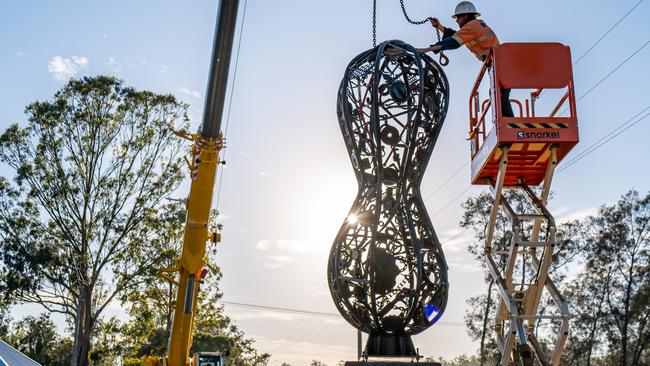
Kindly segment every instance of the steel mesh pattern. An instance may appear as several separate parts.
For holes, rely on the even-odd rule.
[[[448,81],[440,66],[428,56],[419,54],[413,47],[401,41],[394,40],[385,42],[355,57],[347,68],[338,93],[337,110],[339,123],[358,183],[358,194],[347,218],[336,236],[329,256],[328,279],[331,295],[339,311],[350,324],[366,333],[407,336],[421,332],[437,321],[445,309],[448,290],[447,267],[443,252],[421,197],[420,184],[447,112],[449,95]]]

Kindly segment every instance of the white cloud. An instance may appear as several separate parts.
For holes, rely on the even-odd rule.
[[[197,99],[201,99],[201,95],[198,91],[194,90],[190,90],[188,87],[184,86],[179,89],[180,94],[181,93],[184,94],[189,95]]]
[[[291,262],[295,260],[294,258],[287,256],[279,255],[275,255],[273,256],[269,256],[269,259],[273,261],[285,263]]]
[[[75,64],[81,66],[86,66],[89,62],[87,58],[82,56],[83,57],[72,56],[72,60],[74,63]]]
[[[164,74],[168,71],[169,68],[168,65],[162,65],[160,68],[160,72]]]
[[[450,230],[442,234],[439,238],[444,251],[449,252],[460,252],[465,250],[466,246],[474,240],[472,232],[469,230],[458,227]]]
[[[48,66],[48,70],[52,75],[55,80],[60,81],[66,81],[71,78],[75,76],[79,71],[81,69],[85,68],[89,63],[88,57],[83,57],[73,56],[70,58],[64,58],[60,56],[55,56],[49,61]]]
[[[107,63],[106,61],[106,65],[111,66],[115,64],[116,63],[114,58],[113,57],[109,57]]]
[[[285,264],[276,262],[274,263],[270,262],[266,262],[264,265],[264,267],[269,269],[274,270],[281,268],[284,266],[284,265]]]
[[[281,268],[287,264],[291,262],[295,261],[295,258],[284,255],[271,255],[269,256],[264,258],[264,265],[266,268],[273,269],[277,269]]]
[[[563,224],[571,221],[576,220],[582,221],[590,216],[596,215],[598,211],[598,207],[594,207],[576,211],[570,212],[570,210],[566,208],[561,208],[556,210],[555,214],[556,218],[556,222]]]
[[[108,34],[107,33],[103,33],[102,36],[103,40],[104,39],[108,38]]]
[[[256,246],[257,249],[264,251],[269,250],[273,250],[274,252],[279,250],[291,252],[299,252],[303,253],[312,251],[315,247],[315,243],[308,241],[300,241],[283,239],[273,240],[268,239],[264,239],[259,241]]]
[[[25,52],[24,54],[23,52],[18,50],[17,52],[16,50],[16,58],[17,58],[25,56]]]

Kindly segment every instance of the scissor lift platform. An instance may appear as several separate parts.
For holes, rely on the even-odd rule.
[[[472,184],[484,185],[496,181],[503,146],[509,146],[508,166],[504,180],[504,186],[512,186],[523,182],[532,186],[538,185],[543,181],[551,154],[550,150],[551,146],[557,146],[557,159],[559,163],[578,142],[578,127],[576,115],[575,100],[570,51],[568,47],[558,43],[506,43],[496,48],[484,64],[476,81],[469,101],[470,115],[470,140],[472,147],[472,159],[471,170]],[[523,101],[511,98],[511,102],[518,107],[514,117],[503,117],[501,103],[492,101],[500,101],[504,89],[518,90],[531,89],[530,96]],[[566,91],[548,115],[539,115],[536,111],[536,103],[545,89],[558,89]],[[479,88],[486,74],[490,76],[490,87],[492,98],[480,102],[479,95]],[[569,113],[569,116],[558,116],[558,111],[564,106]],[[489,116],[491,121],[487,122]]]
[[[500,296],[495,327],[501,358],[499,366],[531,365],[559,366],[568,332],[570,314],[568,305],[548,274],[556,244],[556,227],[554,219],[546,207],[555,168],[578,142],[578,129],[570,52],[568,47],[558,43],[508,43],[495,48],[485,61],[473,89],[469,103],[470,114],[471,172],[472,184],[489,185],[494,199],[487,227],[485,247],[486,264]],[[518,108],[518,116],[503,116],[502,93],[523,89],[530,89],[530,96],[521,101],[510,99]],[[512,223],[510,239],[507,243],[493,243],[496,222],[500,212]],[[561,90],[558,102],[552,101],[545,116],[536,111],[536,103],[547,88]],[[553,346],[541,345],[536,329],[542,320],[555,322]],[[555,306],[553,314],[540,314],[540,304],[544,293],[549,295]],[[490,80],[490,99],[480,102],[479,89],[486,73]],[[508,201],[518,193],[529,209],[519,212]],[[558,116],[558,112],[564,105],[569,116]],[[538,193],[529,187],[542,184]],[[491,122],[485,123],[489,113]]]

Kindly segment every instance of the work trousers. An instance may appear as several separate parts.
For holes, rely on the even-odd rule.
[[[501,99],[501,104],[502,116],[505,117],[514,117],[514,113],[510,102],[509,99],[511,89],[502,88],[500,89]]]
[[[504,88],[500,88],[502,117],[514,117],[514,113],[511,104],[509,100],[510,94],[511,89]],[[488,67],[488,73],[490,80],[491,85],[495,85],[494,84],[491,61]],[[493,100],[495,98],[490,98]]]

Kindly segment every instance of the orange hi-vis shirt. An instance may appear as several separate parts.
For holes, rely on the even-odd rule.
[[[499,41],[495,33],[482,20],[474,19],[465,24],[457,31],[452,36],[460,45],[464,45],[482,61],[487,57],[491,49],[499,45]]]

